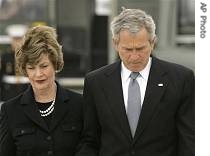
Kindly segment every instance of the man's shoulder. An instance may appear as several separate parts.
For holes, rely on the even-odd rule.
[[[116,69],[118,69],[119,65],[120,65],[120,61],[117,61],[111,64],[106,65],[101,67],[86,74],[86,77],[99,76],[104,74],[109,73]]]
[[[174,63],[176,62],[171,62],[164,60],[154,57],[153,58],[153,66],[157,66],[164,70],[175,72],[177,71],[178,72],[193,72],[192,69],[191,69],[180,64]]]
[[[160,60],[160,59],[155,58],[154,57],[153,62],[151,69],[152,73],[161,74],[165,76],[171,81],[176,82],[174,83],[180,82],[178,83],[182,82],[194,80],[195,75],[193,70],[186,67],[182,65],[176,63],[170,62],[164,60]]]

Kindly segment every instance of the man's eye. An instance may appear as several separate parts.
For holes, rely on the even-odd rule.
[[[128,48],[124,49],[127,51],[132,51],[132,49]]]
[[[137,48],[136,51],[140,51],[144,50],[144,48]]]

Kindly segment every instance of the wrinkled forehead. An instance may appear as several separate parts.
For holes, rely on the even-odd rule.
[[[47,53],[43,53],[39,56],[37,56],[33,58],[28,58],[28,60],[26,64],[27,65],[36,65],[43,62],[49,62],[50,61],[49,56]]]

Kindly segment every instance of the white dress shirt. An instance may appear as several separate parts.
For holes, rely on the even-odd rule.
[[[145,93],[147,85],[147,83],[148,79],[151,66],[152,58],[150,57],[148,62],[146,66],[143,70],[139,72],[140,74],[136,79],[140,87],[141,99],[141,105],[143,104]],[[123,62],[121,62],[121,74],[122,86],[123,90],[124,102],[126,110],[127,112],[127,108],[128,92],[128,88],[130,80],[130,75],[132,71],[128,70],[125,66]]]

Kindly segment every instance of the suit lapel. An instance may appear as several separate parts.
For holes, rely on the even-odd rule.
[[[52,131],[59,123],[64,117],[68,111],[67,107],[66,109],[67,103],[65,102],[69,99],[67,95],[66,94],[65,90],[63,89],[57,84],[58,88],[57,86],[57,92],[55,104],[55,108],[53,114],[50,126],[50,131]]]
[[[120,124],[121,128],[121,129],[124,133],[129,139],[129,140],[133,140],[132,139],[130,132],[130,129],[127,118],[124,101],[122,88],[121,79],[121,75],[120,71],[121,69],[120,62],[116,62],[118,63],[115,63],[112,69],[105,74],[104,88],[104,90],[108,100],[108,103],[113,114],[115,116],[116,122]],[[111,87],[111,91],[110,89]]]
[[[42,118],[39,112],[38,113],[38,108],[35,102],[34,96],[32,90],[32,89],[30,86],[25,93],[24,93],[22,98],[21,101],[21,105],[23,105],[24,112],[29,119],[31,120],[40,127],[45,130],[48,131],[48,128],[46,124]]]
[[[38,113],[38,108],[35,103],[35,98],[34,100],[33,92],[31,87],[25,92],[21,101],[21,103],[24,107],[24,111],[25,113],[30,119],[31,120],[38,125],[38,126],[47,131],[52,131],[63,118],[65,115],[67,111],[67,110],[65,107],[65,101],[68,100],[68,96],[66,94],[65,90],[63,90],[57,83],[57,92],[54,112],[53,113],[52,120],[49,129],[48,127],[44,120],[42,118],[39,112]]]
[[[149,78],[147,84],[147,88],[145,94],[145,96],[141,112],[139,120],[139,122],[134,139],[134,143],[141,134],[149,123],[156,109],[161,98],[164,93],[167,86],[167,81],[164,76],[166,74],[165,70],[164,72],[160,66],[159,67],[158,60],[154,58],[153,59],[152,66],[151,66]]]

